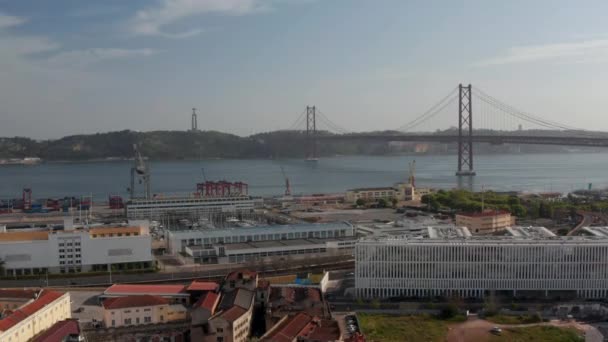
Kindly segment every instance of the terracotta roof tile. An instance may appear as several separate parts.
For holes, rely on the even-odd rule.
[[[8,316],[0,320],[0,331],[5,331],[9,329],[19,322],[30,316],[42,308],[49,304],[53,302],[64,295],[64,293],[54,291],[46,290],[42,290],[39,295],[37,299],[16,310]]]
[[[37,337],[33,339],[33,342],[63,342],[65,337],[71,335],[80,335],[80,330],[77,319],[67,319],[56,323],[47,330]]]
[[[242,316],[248,311],[238,306],[234,306],[220,314],[220,318],[221,317],[227,321],[232,322],[233,322]]]
[[[166,299],[158,296],[148,295],[139,295],[135,296],[131,296],[112,298],[108,298],[103,301],[103,307],[106,309],[118,309],[134,307],[141,307],[161,305],[167,304],[170,302]]]
[[[185,285],[146,285],[124,284],[114,284],[105,290],[104,294],[108,295],[117,294],[133,294],[140,295],[150,294],[159,295],[164,294],[162,295],[185,294]]]
[[[195,280],[185,289],[188,291],[215,291],[217,290],[219,286],[218,284],[214,282],[210,282],[200,281]]]
[[[38,291],[36,290],[30,290],[26,289],[22,290],[18,289],[0,289],[0,298],[14,298],[31,299],[35,298]]]
[[[217,305],[219,297],[219,294],[218,294],[214,292],[207,292],[205,296],[201,297],[194,305],[195,309],[199,307],[204,308],[208,310],[213,314],[214,310]]]

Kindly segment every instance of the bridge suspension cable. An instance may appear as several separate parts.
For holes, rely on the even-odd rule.
[[[335,132],[342,134],[348,134],[352,132],[336,124],[327,117],[324,113],[317,109],[316,113],[319,114],[317,118],[329,128]]]
[[[286,129],[284,130],[289,131],[297,130],[298,127],[302,127],[303,123],[304,123],[305,119],[306,110],[305,110],[301,112],[293,123]]]
[[[458,98],[456,95],[459,87],[455,87],[452,91],[431,107],[421,115],[417,117],[413,120],[399,127],[398,131],[406,132],[426,122],[441,112]]]
[[[503,102],[475,87],[473,89],[473,94],[475,98],[506,114],[532,124],[546,128],[555,130],[572,131],[576,131],[583,132],[584,130],[549,120],[540,117],[520,110]]]

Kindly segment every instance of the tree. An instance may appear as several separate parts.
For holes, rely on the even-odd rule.
[[[377,203],[378,207],[382,208],[386,208],[388,204],[386,199],[382,198],[381,198],[379,199],[378,199]]]
[[[0,259],[0,276],[5,276],[5,264],[4,260]]]
[[[398,202],[398,200],[394,197],[393,196],[390,200],[392,204],[393,208],[396,207],[396,206]]]
[[[513,204],[515,205],[511,205],[510,210],[512,214],[518,217],[522,217],[526,216],[526,209],[520,204]]]
[[[366,202],[363,198],[360,198],[356,200],[356,205],[359,206],[364,206]]]

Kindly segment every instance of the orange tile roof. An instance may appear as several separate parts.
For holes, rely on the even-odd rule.
[[[236,305],[221,313],[220,317],[224,318],[226,321],[233,322],[242,316],[248,311]]]
[[[30,303],[16,310],[8,316],[0,320],[0,331],[6,331],[11,328],[19,322],[23,320],[32,315],[42,308],[49,304],[53,302],[65,294],[61,292],[52,291],[48,290],[42,290],[40,294],[37,299]]]
[[[98,227],[90,228],[89,231],[90,234],[100,235],[101,234],[108,235],[106,234],[129,233],[141,233],[141,228],[136,226],[129,226],[127,227]]]
[[[33,342],[63,342],[66,336],[73,335],[80,335],[80,330],[78,320],[74,319],[67,319],[56,323],[47,330],[33,340]]]
[[[218,302],[219,297],[220,295],[214,292],[207,292],[205,296],[201,297],[193,306],[196,308],[200,307],[208,310],[213,314]]]
[[[164,305],[169,303],[169,301],[163,298],[158,296],[148,295],[140,295],[136,296],[132,296],[112,298],[105,299],[102,304],[105,309],[118,309],[136,307],[144,307],[151,306]]]
[[[279,323],[279,326],[269,332],[269,334],[261,341],[284,342],[290,342],[299,337],[308,335],[314,328],[313,317],[305,313],[301,312],[293,316],[289,317]]]
[[[188,291],[215,291],[217,290],[219,286],[218,284],[214,282],[210,282],[200,281],[195,280],[185,289]]]
[[[10,232],[0,233],[0,241],[23,241],[44,240],[48,240],[49,231],[43,230],[45,231],[28,231]]]
[[[148,294],[161,295],[168,295],[185,294],[185,285],[147,285],[125,284],[114,284],[105,290],[104,293],[106,295],[144,295]]]
[[[8,298],[12,299],[16,298],[25,299],[31,298],[30,299],[36,298],[35,297],[38,291],[37,290],[19,289],[0,289],[0,298]]]

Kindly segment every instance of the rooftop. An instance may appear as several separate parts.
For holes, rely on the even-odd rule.
[[[0,232],[0,242],[7,241],[11,242],[16,241],[30,241],[49,240],[49,235],[54,234],[88,234],[92,235],[125,234],[127,233],[132,234],[145,234],[141,227],[135,226],[94,226],[96,227],[84,228],[78,228],[71,230],[67,230],[63,229],[59,230],[53,230],[46,228],[36,228],[14,229],[4,232]]]
[[[285,342],[290,342],[300,337],[306,336],[314,330],[314,317],[302,312],[292,316],[287,316],[283,319],[262,337],[260,341]]]
[[[221,310],[225,310],[229,308],[234,306],[238,306],[247,310],[250,308],[254,296],[254,292],[241,288],[239,288],[229,292],[224,293],[220,302],[219,306]]]
[[[37,298],[33,301],[14,311],[6,317],[0,320],[0,331],[6,331],[8,330],[21,321],[32,315],[42,308],[58,299],[64,295],[64,293],[48,290],[42,290]]]
[[[494,211],[487,210],[483,212],[465,213],[458,213],[457,215],[461,216],[472,217],[492,217],[502,215],[508,215],[512,214],[508,211]]]
[[[0,298],[15,299],[33,299],[37,296],[35,295],[39,292],[37,290],[23,289],[24,290],[18,289],[0,289]]]
[[[218,283],[212,282],[194,280],[186,289],[186,291],[216,291],[219,287]]]
[[[381,242],[385,244],[393,244],[397,245],[418,243],[433,244],[458,243],[511,243],[517,242],[519,244],[530,243],[530,244],[542,242],[548,244],[560,244],[569,243],[573,244],[602,243],[608,243],[608,227],[585,227],[581,230],[589,235],[569,236],[558,236],[544,227],[508,227],[503,235],[475,235],[473,236],[462,233],[465,228],[458,228],[456,227],[437,229],[433,227],[428,227],[428,234],[422,234],[410,236],[405,235],[390,237],[369,237],[359,240],[358,244],[365,244],[377,242]]]
[[[47,330],[38,336],[33,339],[33,342],[63,342],[67,336],[76,335],[80,335],[80,330],[79,325],[77,319],[67,319],[56,323]]]
[[[207,292],[204,296],[199,299],[193,306],[195,308],[203,308],[208,310],[213,314],[218,301],[220,295],[214,292]]]
[[[108,298],[104,300],[102,304],[104,308],[109,310],[136,307],[142,307],[162,305],[169,304],[168,300],[158,296],[149,295],[144,295],[130,296],[124,297]]]
[[[220,317],[230,322],[233,322],[239,318],[247,312],[247,310],[235,305],[235,306],[232,307],[224,311],[220,314]]]
[[[289,247],[299,246],[307,246],[324,245],[329,242],[351,241],[353,237],[341,239],[340,238],[318,239],[314,238],[304,239],[278,240],[271,241],[249,242],[238,243],[230,244],[223,244],[225,251],[234,251],[238,250],[267,248],[280,247],[284,247],[291,246]]]
[[[352,229],[353,226],[347,222],[333,222],[329,223],[307,223],[284,225],[270,225],[250,227],[213,228],[204,227],[189,229],[173,230],[169,231],[169,235],[173,236],[177,239],[182,237],[178,236],[180,235],[192,234],[199,235],[203,234],[210,237],[230,235],[242,235],[265,234],[269,234],[292,233],[298,231],[309,231],[333,229]]]
[[[348,190],[349,191],[357,192],[366,191],[389,191],[391,190],[393,191],[397,190],[393,187],[370,187],[368,188],[356,188]]]
[[[145,295],[149,294],[160,295],[188,295],[185,292],[185,285],[146,285],[124,284],[114,284],[108,288],[104,291],[104,295]]]

